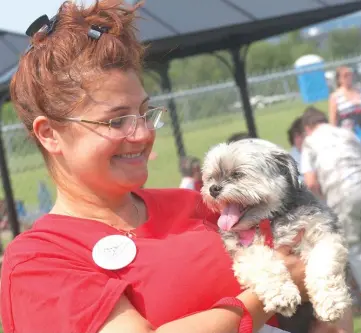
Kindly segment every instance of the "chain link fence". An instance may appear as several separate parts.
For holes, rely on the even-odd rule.
[[[49,211],[52,205],[54,197],[54,188],[48,174],[41,154],[36,146],[29,137],[22,124],[3,124],[2,131],[3,143],[5,148],[8,168],[11,180],[16,208],[18,214],[19,220],[25,224],[31,224],[36,218]]]
[[[183,136],[186,153],[202,159],[206,151],[213,145],[226,140],[231,134],[246,130],[238,88],[233,81],[228,81],[155,96],[151,100],[152,104],[158,106],[163,105],[167,106],[170,100],[174,100]],[[2,133],[18,214],[21,221],[31,223],[34,219],[48,210],[51,206],[54,199],[54,188],[45,167],[43,159],[35,144],[30,140],[22,124],[17,123],[10,117],[4,117]],[[256,121],[260,136],[282,145],[287,146],[286,132],[291,123],[303,110],[305,106],[301,99],[299,91],[296,71],[292,69],[248,78],[251,105],[255,111]],[[149,162],[150,174],[146,187],[178,187],[181,177],[179,172],[176,145],[172,133],[170,117],[168,112],[164,119],[165,126],[158,132],[154,150],[156,158]],[[357,85],[360,81],[361,56],[324,64],[330,91],[334,86],[334,69],[342,64],[354,68]],[[325,110],[327,106],[327,100],[316,105]]]
[[[153,96],[152,102],[157,105],[166,105],[170,99],[174,99],[176,103],[177,111],[183,123],[188,123],[196,120],[242,111],[242,106],[240,101],[238,88],[234,81],[230,81],[199,87],[195,87],[180,91]],[[299,71],[292,69],[279,72],[272,72],[262,75],[248,78],[250,101],[254,110],[264,109],[273,105],[291,101],[296,101],[300,102],[300,97],[298,81]],[[340,66],[348,66],[354,69],[355,77],[355,84],[360,84],[361,78],[361,56],[359,56],[323,64],[320,68],[325,69],[327,83],[331,92],[336,86],[334,76],[335,69]],[[317,66],[311,69],[302,71],[317,71]]]

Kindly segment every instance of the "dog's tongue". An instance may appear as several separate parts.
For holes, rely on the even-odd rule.
[[[218,220],[218,226],[221,230],[225,231],[229,231],[239,220],[242,214],[240,205],[234,204],[230,204],[222,211],[221,215]],[[255,228],[251,228],[253,229],[239,231],[240,241],[244,246],[250,245],[253,241],[256,232]]]
[[[221,230],[228,231],[238,222],[241,216],[240,206],[236,204],[230,204],[222,211],[221,215],[218,220],[218,226]]]
[[[244,246],[249,246],[253,241],[256,231],[256,230],[257,229],[253,228],[248,230],[243,230],[239,232],[240,239],[240,243]]]

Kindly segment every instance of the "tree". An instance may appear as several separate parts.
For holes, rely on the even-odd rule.
[[[361,37],[361,33],[359,28],[350,28],[352,29],[339,30],[333,31],[329,33],[327,47],[328,54],[335,59],[345,57],[356,54],[360,54]]]
[[[282,68],[287,66],[290,62],[289,56],[289,52],[280,49],[278,44],[276,44],[266,41],[261,41],[251,45],[249,50],[247,58],[247,69],[248,73],[255,74],[261,74],[276,68]]]
[[[324,47],[320,47],[314,39],[308,39],[303,37],[299,30],[294,31],[280,36],[279,41],[272,41],[265,40],[253,43],[250,47],[246,61],[248,75],[257,75],[292,67],[297,59],[302,56],[308,54],[317,54],[326,59],[339,58],[352,55],[360,52],[361,38],[361,33],[359,29],[353,28],[351,29],[334,31],[330,33],[328,38],[325,37]],[[178,59],[171,62],[170,73],[174,90],[185,88],[189,88],[194,85],[203,85],[216,82],[233,79],[232,74],[224,63],[212,54],[204,54],[183,59]],[[146,73],[144,78],[145,86],[150,93],[155,93],[160,92],[160,88],[156,78],[157,74],[150,75]],[[232,65],[230,61],[230,54],[226,51],[222,51],[217,53]]]
[[[247,68],[249,73],[256,73],[258,74],[276,70],[280,70],[293,66],[294,62],[301,56],[312,53],[318,53],[318,51],[315,43],[309,40],[303,38],[299,31],[293,31],[282,36],[278,43],[265,41],[258,42],[252,45],[249,52],[247,60]]]

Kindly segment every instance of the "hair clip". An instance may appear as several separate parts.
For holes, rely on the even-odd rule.
[[[45,33],[48,35],[54,31],[56,22],[57,20],[57,16],[52,17],[54,18],[49,19],[47,15],[42,15],[31,24],[26,31],[26,35],[30,37],[33,37],[35,33],[36,33],[44,29]]]
[[[101,36],[103,33],[107,33],[109,30],[109,28],[107,27],[102,27],[94,25],[92,25],[90,29],[88,31],[88,36],[93,39],[98,40]]]
[[[48,35],[52,33],[54,31],[57,20],[57,15],[50,19],[49,19],[47,15],[42,15],[31,24],[26,31],[26,35],[30,37],[32,37],[38,32],[43,31]],[[33,47],[31,43],[27,48],[25,52],[26,55]]]

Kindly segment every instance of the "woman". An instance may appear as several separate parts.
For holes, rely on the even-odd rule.
[[[353,74],[351,69],[347,67],[339,67],[336,71],[336,76],[337,90],[330,96],[329,105],[329,121],[332,125],[346,128],[354,131],[359,138],[361,137],[361,92],[353,86]]]
[[[57,188],[56,202],[50,213],[37,220],[32,229],[19,235],[7,248],[3,264],[1,283],[2,321],[5,333],[14,332],[102,332],[217,333],[246,332],[257,331],[267,322],[275,326],[272,314],[264,312],[262,302],[249,290],[242,291],[232,273],[230,260],[224,250],[217,232],[209,229],[209,225],[215,225],[216,218],[203,207],[200,195],[195,191],[172,189],[145,190],[139,188],[146,182],[148,174],[147,163],[155,138],[155,130],[163,110],[150,107],[148,95],[144,91],[140,78],[143,49],[135,36],[133,12],[110,5],[110,1],[105,0],[90,8],[77,8],[73,2],[65,2],[55,19],[48,23],[49,28],[36,33],[32,39],[32,46],[22,58],[11,84],[11,94],[17,112],[42,152],[48,168]],[[303,296],[303,263],[284,248],[277,252],[284,261]]]

